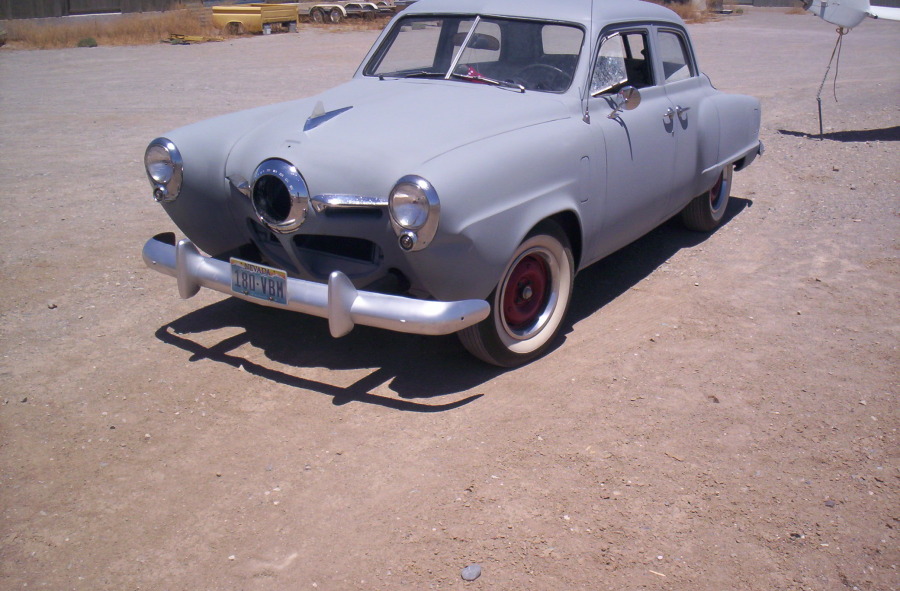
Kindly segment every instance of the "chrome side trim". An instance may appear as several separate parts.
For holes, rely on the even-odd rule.
[[[318,214],[330,209],[371,208],[380,208],[388,206],[388,199],[379,197],[333,194],[325,194],[311,197],[310,202],[313,208]]]
[[[345,336],[357,324],[406,333],[428,335],[440,335],[453,333],[484,320],[490,313],[489,303],[483,300],[466,300],[446,302],[425,300],[356,290],[347,276],[338,271],[332,272],[327,284],[291,278],[287,280],[287,304],[283,305],[248,297],[231,291],[231,264],[201,254],[194,244],[185,238],[174,244],[174,234],[159,234],[147,241],[143,248],[142,257],[148,267],[159,272],[176,278],[180,295],[184,298],[191,297],[204,287],[258,304],[312,315],[328,319],[330,332],[333,337]]]
[[[745,159],[742,164],[737,170],[741,170],[747,167],[754,161],[756,157],[763,154],[765,150],[762,141],[758,142],[745,149],[733,154],[709,167],[702,171],[703,175],[719,170],[725,166]]]

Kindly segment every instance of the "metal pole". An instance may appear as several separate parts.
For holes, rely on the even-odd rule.
[[[819,137],[821,138],[824,134],[823,128],[822,105],[821,95],[828,76],[836,55],[839,55],[839,48],[841,44],[842,38],[849,30],[839,26],[837,30],[838,36],[824,76],[817,93],[817,97],[819,121]]]

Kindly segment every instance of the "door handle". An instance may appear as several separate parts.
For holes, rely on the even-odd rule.
[[[681,118],[683,114],[690,110],[690,107],[685,107],[678,105],[676,108],[676,112],[679,118]]]
[[[672,123],[674,119],[676,112],[673,108],[669,107],[670,108],[667,108],[663,116],[663,119],[668,123]]]

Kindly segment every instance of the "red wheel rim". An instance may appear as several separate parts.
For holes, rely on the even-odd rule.
[[[546,302],[550,277],[547,263],[540,257],[533,255],[528,255],[519,261],[509,275],[503,295],[503,306],[504,318],[510,329],[517,330],[526,328],[535,322],[543,310]]]

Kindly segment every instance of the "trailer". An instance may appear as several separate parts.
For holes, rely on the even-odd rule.
[[[213,6],[213,25],[219,29],[232,34],[255,33],[262,33],[274,24],[278,24],[289,30],[295,30],[298,23],[298,3],[288,3],[272,4],[266,3],[255,3],[251,4]]]
[[[393,15],[399,7],[392,1],[378,0],[374,2],[345,1],[340,0],[332,2],[299,2],[298,7],[299,16],[307,16],[310,22],[336,24],[347,18],[355,17],[371,20],[378,16],[384,15],[388,16]]]

